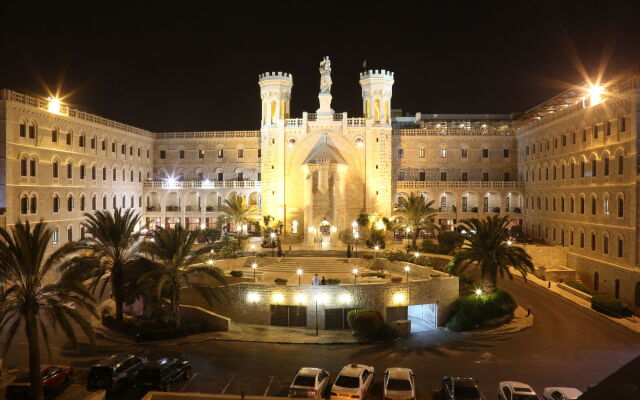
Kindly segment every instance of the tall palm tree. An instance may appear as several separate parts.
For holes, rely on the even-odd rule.
[[[127,271],[135,266],[140,257],[139,250],[141,241],[139,235],[135,233],[136,227],[140,220],[140,215],[132,210],[115,209],[112,213],[105,210],[98,211],[94,214],[84,213],[87,220],[81,224],[86,230],[87,238],[83,240],[83,245],[92,252],[97,262],[94,268],[94,279],[91,287],[95,290],[102,284],[100,292],[101,296],[110,282],[116,307],[116,320],[123,321],[123,306],[125,299],[125,287]]]
[[[17,332],[23,325],[27,339],[30,382],[30,398],[35,399],[43,399],[41,368],[40,335],[51,358],[49,346],[49,328],[59,326],[74,346],[77,346],[77,338],[73,328],[74,323],[78,325],[93,345],[95,344],[93,331],[89,323],[78,310],[83,309],[94,315],[92,294],[81,284],[88,271],[81,265],[75,265],[76,259],[70,256],[80,248],[77,243],[70,242],[47,255],[47,248],[52,236],[52,231],[42,221],[33,225],[18,221],[10,232],[0,227],[0,282],[5,284],[5,290],[0,296],[0,329],[3,333],[4,341],[3,356],[6,354]]]
[[[249,204],[245,198],[234,192],[230,197],[223,202],[219,209],[223,214],[219,217],[220,221],[233,224],[237,230],[248,223],[257,219],[255,213],[259,212],[259,208],[255,205]]]
[[[140,275],[137,282],[142,284],[149,283],[155,288],[158,297],[168,297],[171,303],[173,315],[175,316],[176,326],[180,324],[180,292],[182,288],[193,288],[209,305],[215,301],[222,302],[225,298],[224,293],[219,286],[226,284],[224,273],[217,267],[209,266],[205,264],[213,248],[212,244],[203,245],[196,248],[197,240],[200,234],[198,231],[189,231],[178,225],[174,228],[161,228],[151,233],[151,240],[144,242],[141,247],[141,252],[151,257],[142,262],[146,264],[145,272]],[[218,284],[204,283],[200,278],[209,278]]]
[[[462,221],[466,226],[466,231],[463,235],[465,239],[465,246],[455,254],[448,267],[452,273],[460,273],[475,264],[480,270],[481,278],[488,287],[489,291],[494,291],[496,287],[498,274],[502,279],[506,273],[510,280],[514,278],[509,269],[513,266],[525,279],[528,272],[534,273],[534,266],[530,256],[521,247],[513,246],[510,241],[507,228],[510,220],[507,216],[494,215],[481,220],[474,218]]]
[[[396,215],[403,220],[401,226],[405,229],[409,229],[409,233],[412,237],[412,246],[415,250],[417,246],[417,241],[420,230],[426,230],[432,232],[438,229],[434,221],[434,218],[438,211],[433,206],[433,200],[427,201],[424,197],[411,192],[408,197],[400,197],[395,207]]]

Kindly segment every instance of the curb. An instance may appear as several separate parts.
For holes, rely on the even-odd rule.
[[[487,331],[475,330],[465,331],[465,333],[469,333],[474,335],[495,336],[507,335],[515,333],[521,332],[535,325],[535,318],[532,312],[528,317],[522,317],[526,319],[526,324],[513,328],[513,329],[502,332],[494,332],[499,329],[503,326],[509,323],[509,322],[500,326],[485,330]],[[520,306],[517,307],[521,308]]]

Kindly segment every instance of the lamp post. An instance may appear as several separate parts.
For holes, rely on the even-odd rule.
[[[354,276],[354,285],[357,285],[357,279],[358,269],[356,268],[355,267],[352,271],[352,272]]]
[[[253,274],[254,282],[256,282],[256,271],[258,266],[257,263],[253,263],[251,266],[251,267],[253,270]]]
[[[407,246],[406,248],[407,254],[409,250],[408,249],[410,241],[410,237],[409,237],[411,230],[411,228],[407,226],[405,229],[407,240]]]
[[[250,248],[253,254],[251,255],[255,257],[256,252],[255,248],[256,250],[256,248],[255,244],[251,244]]]
[[[296,274],[297,272],[299,283],[299,287],[301,284],[301,276],[303,272],[303,270],[299,268],[298,270],[297,268]]]
[[[271,232],[270,234],[271,242],[272,253],[272,257],[274,257],[274,249],[275,249],[274,245],[274,241],[276,236],[275,232]]]
[[[407,265],[405,265],[404,269],[406,273],[406,282],[409,282],[409,275],[410,267]]]
[[[375,253],[375,258],[377,258],[378,250],[380,249],[379,245],[377,245],[374,247]]]
[[[420,253],[416,251],[414,254],[416,265],[418,262],[418,260],[420,256]]]
[[[355,258],[359,257],[357,255],[357,241],[359,237],[359,233],[357,232],[356,231],[353,235],[354,239],[355,257]]]

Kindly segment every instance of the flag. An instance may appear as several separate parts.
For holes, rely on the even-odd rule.
[[[365,69],[367,68],[367,62],[366,58],[363,62],[362,68]]]

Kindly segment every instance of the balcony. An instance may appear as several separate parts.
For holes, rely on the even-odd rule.
[[[179,206],[173,205],[169,205],[171,206],[166,206],[165,210],[168,212],[177,212],[181,211],[181,207]]]
[[[148,181],[144,183],[144,188],[163,189],[213,189],[238,188],[261,189],[261,181],[177,181],[169,182],[161,180],[156,181]]]
[[[514,181],[430,181],[396,181],[396,187],[399,189],[498,189],[502,188],[507,189],[519,189],[524,188],[524,182]]]

